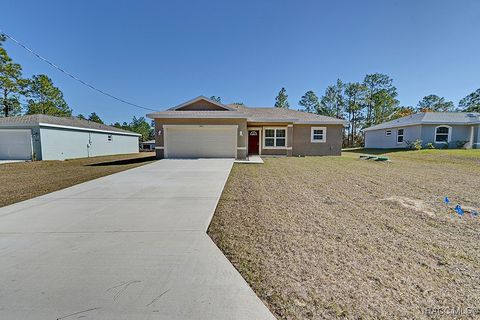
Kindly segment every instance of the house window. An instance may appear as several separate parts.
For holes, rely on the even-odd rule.
[[[398,129],[397,132],[397,143],[400,144],[404,142],[404,129]]]
[[[313,143],[322,142],[326,142],[326,127],[312,127],[311,130],[311,142]]]
[[[286,145],[286,129],[282,128],[269,128],[264,130],[264,147],[267,148],[284,148]]]
[[[451,128],[447,126],[440,126],[435,128],[435,142],[438,143],[446,143],[450,142]]]
[[[390,130],[386,130],[386,136],[391,136],[392,131]]]
[[[112,142],[113,138],[112,135],[108,135],[107,137],[107,141],[110,142]]]

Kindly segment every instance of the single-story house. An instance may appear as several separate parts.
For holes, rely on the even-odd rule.
[[[102,124],[73,117],[58,117],[40,114],[0,118],[0,160],[56,160],[118,154],[139,153],[139,134]]]
[[[143,151],[151,151],[155,150],[155,140],[150,140],[146,141],[140,142],[140,149]]]
[[[422,112],[386,122],[364,129],[366,148],[407,148],[409,143],[418,139],[421,140],[423,145],[430,143],[439,148],[443,147],[458,148],[462,147],[471,148],[480,148],[480,113],[448,112]]]
[[[207,98],[203,95],[164,111],[148,114],[147,117],[154,119],[155,125],[156,154],[158,158],[197,158],[210,157],[246,159],[248,155],[314,156],[327,155],[341,155],[344,120],[304,112],[281,108],[254,108],[236,104],[227,105]]]

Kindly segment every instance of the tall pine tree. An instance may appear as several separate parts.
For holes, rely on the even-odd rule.
[[[422,112],[448,112],[453,111],[454,107],[454,105],[452,101],[447,101],[444,97],[440,97],[434,94],[432,94],[422,98],[422,100],[418,102],[418,107],[417,111]]]
[[[324,114],[320,108],[320,104],[318,98],[315,93],[311,90],[309,90],[302,96],[299,102],[299,105],[303,107],[305,112],[314,113]]]
[[[480,112],[480,88],[461,99],[459,103],[459,107],[462,111],[467,112]]]
[[[28,81],[27,98],[27,114],[44,114],[56,116],[72,116],[72,111],[64,99],[63,94],[60,89],[54,86],[52,80],[47,76],[42,74],[40,75],[34,75],[31,80]]]
[[[331,85],[326,88],[325,93],[321,98],[320,105],[321,105],[321,109],[324,113],[324,115],[335,117],[339,119],[343,119],[345,110],[345,101],[344,92],[345,86],[341,80],[337,79],[336,85]]]
[[[20,102],[20,96],[25,85],[25,80],[22,79],[22,69],[20,65],[13,62],[1,44],[7,39],[4,35],[0,34],[0,109],[0,116],[5,117],[14,116],[20,114],[22,110]]]
[[[387,75],[378,73],[367,74],[363,80],[363,84],[367,90],[365,99],[366,111],[364,127],[369,127],[375,124],[381,123],[387,120],[395,111],[398,105],[398,100],[395,99],[397,95],[397,90],[393,83],[393,79]]]
[[[363,119],[362,114],[366,104],[367,88],[363,84],[359,83],[348,83],[345,88],[346,102],[346,110],[348,114],[349,127],[348,142],[348,146],[352,147],[356,145],[357,132],[359,125]]]
[[[286,94],[286,90],[283,86],[275,99],[275,101],[276,101],[274,106],[277,108],[289,108],[289,104],[287,98],[288,100],[288,95]]]

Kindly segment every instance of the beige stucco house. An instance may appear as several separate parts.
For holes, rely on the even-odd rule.
[[[298,111],[280,108],[253,108],[234,104],[226,105],[201,96],[164,111],[152,113],[146,116],[155,120],[155,146],[157,158],[228,158],[245,159],[250,155],[316,156],[325,155],[341,155],[344,120]]]

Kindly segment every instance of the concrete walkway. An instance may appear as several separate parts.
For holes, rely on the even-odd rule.
[[[263,164],[264,162],[262,158],[258,155],[249,155],[247,159],[248,160],[235,160],[235,163],[252,164]]]
[[[111,320],[178,319],[275,319],[239,274],[205,233],[231,168],[233,160],[216,159],[212,160],[165,160],[91,181],[27,201],[0,208],[0,319],[107,319]]]

